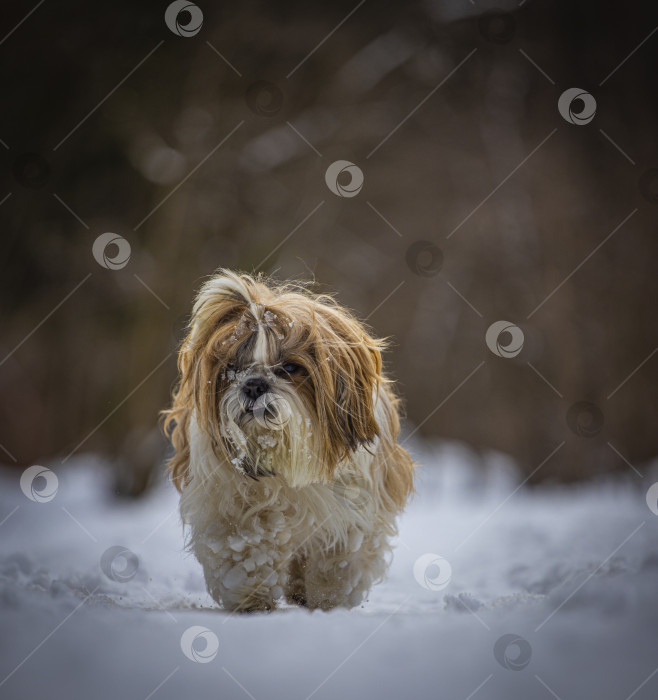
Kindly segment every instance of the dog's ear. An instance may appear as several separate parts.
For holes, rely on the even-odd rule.
[[[171,408],[161,413],[163,420],[163,427],[165,435],[171,442],[174,452],[168,462],[167,467],[176,488],[180,493],[186,487],[190,480],[189,465],[190,455],[189,432],[189,423],[192,410],[184,401],[180,393],[174,396],[174,401]]]
[[[197,419],[211,430],[219,424],[217,393],[218,372],[217,359],[222,342],[233,330],[246,310],[254,303],[262,289],[262,284],[248,275],[241,275],[221,269],[202,286],[196,298],[186,337],[181,346],[178,357],[179,383],[173,394],[173,400],[171,408],[163,412],[165,433],[172,443],[175,453],[169,461],[169,468],[174,483],[179,490],[183,489],[190,480],[189,467],[189,428],[191,416],[196,412]],[[214,435],[215,443],[219,441],[219,435]]]
[[[325,459],[330,470],[355,450],[372,442],[380,434],[374,408],[382,378],[381,341],[372,338],[355,318],[333,305],[320,303],[316,309],[315,342],[317,380],[315,384],[316,409],[320,426],[324,433]]]

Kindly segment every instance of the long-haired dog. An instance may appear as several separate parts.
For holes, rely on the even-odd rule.
[[[399,428],[398,403],[382,370],[382,341],[372,338],[361,323],[329,296],[316,296],[302,287],[222,270],[203,285],[195,301],[188,334],[179,353],[180,380],[164,424],[176,452],[168,464],[175,485],[181,493],[181,516],[190,529],[190,545],[203,568],[208,589],[214,599],[228,609],[240,611],[271,609],[279,599],[313,608],[351,607],[361,603],[374,582],[382,579],[390,562],[390,538],[396,534],[395,516],[402,511],[413,488],[413,461],[397,442]]]

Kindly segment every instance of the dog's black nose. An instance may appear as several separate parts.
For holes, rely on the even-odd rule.
[[[269,389],[269,385],[266,380],[261,377],[253,377],[246,380],[243,385],[242,390],[247,397],[254,400],[266,393]]]

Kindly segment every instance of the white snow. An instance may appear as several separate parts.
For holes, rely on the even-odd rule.
[[[490,457],[485,478],[480,476],[467,449],[450,444],[439,450],[423,450],[417,496],[400,521],[400,536],[389,578],[374,589],[364,607],[323,613],[288,607],[268,614],[234,615],[219,610],[205,592],[201,568],[192,556],[184,552],[175,490],[164,482],[146,500],[130,503],[112,500],[105,467],[89,455],[65,470],[49,464],[59,480],[56,496],[44,503],[29,501],[19,486],[20,473],[4,471],[0,479],[0,680],[0,698],[145,699],[204,698],[274,700],[357,698],[522,699],[650,700],[658,697],[658,520],[646,503],[645,494],[658,475],[589,485],[516,490],[521,478],[503,457]],[[139,557],[134,576],[129,555],[115,562],[113,581],[100,570],[101,554],[119,544]]]

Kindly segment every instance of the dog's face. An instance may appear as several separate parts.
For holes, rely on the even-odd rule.
[[[255,478],[278,473],[293,487],[331,479],[338,464],[379,435],[373,408],[382,379],[380,342],[370,337],[361,324],[328,297],[317,297],[297,288],[273,286],[247,276],[222,271],[203,286],[194,305],[189,334],[180,352],[181,384],[175,401],[193,413],[200,428],[210,434],[216,455],[246,475]]]

